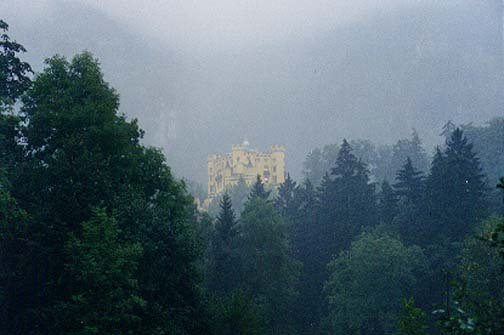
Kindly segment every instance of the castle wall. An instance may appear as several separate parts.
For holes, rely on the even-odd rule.
[[[270,152],[263,153],[256,150],[248,150],[247,146],[241,145],[233,145],[231,153],[222,155],[210,155],[208,158],[208,196],[212,198],[224,192],[226,189],[236,185],[239,179],[243,178],[248,185],[252,185],[255,181],[258,174],[265,184],[278,185],[284,182],[285,178],[285,147],[281,145],[273,145]]]

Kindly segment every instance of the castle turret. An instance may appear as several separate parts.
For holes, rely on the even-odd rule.
[[[232,160],[231,165],[235,174],[243,174],[244,172],[243,163],[245,160],[245,147],[241,144],[237,144],[239,145],[232,145],[232,151],[231,158]]]
[[[285,147],[282,145],[273,145],[270,152],[264,153],[254,150],[249,149],[249,143],[245,141],[243,144],[233,145],[231,154],[215,155],[208,155],[208,194],[209,198],[213,198],[221,193],[227,188],[231,187],[237,183],[242,177],[249,186],[255,182],[257,175],[260,175],[265,183],[275,185],[280,184],[284,182],[285,166],[284,162],[285,154]]]
[[[272,182],[275,184],[280,184],[284,183],[285,179],[285,146],[281,145],[272,145],[271,148],[272,172]]]

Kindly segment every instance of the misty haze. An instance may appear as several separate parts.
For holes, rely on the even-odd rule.
[[[1,0],[0,7],[0,334],[360,334],[504,334],[504,2],[495,0],[318,0],[310,1],[50,0]]]

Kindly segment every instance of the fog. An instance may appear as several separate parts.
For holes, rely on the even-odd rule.
[[[502,1],[393,1],[231,1],[207,2],[185,1],[53,1],[3,0],[0,4],[0,12],[10,25],[10,35],[27,47],[25,58],[39,71],[43,66],[41,59],[57,54],[69,56],[86,49],[100,59],[106,78],[121,94],[121,111],[133,118],[137,118],[146,132],[146,143],[164,148],[169,163],[179,175],[202,182],[206,180],[206,158],[208,154],[230,150],[231,145],[245,139],[263,149],[274,143],[286,144],[287,169],[295,176],[300,176],[302,160],[311,148],[347,139],[365,138],[380,143],[390,143],[409,134],[414,126],[430,148],[440,141],[439,133],[444,122],[451,119],[457,124],[473,122],[477,125],[502,114]]]

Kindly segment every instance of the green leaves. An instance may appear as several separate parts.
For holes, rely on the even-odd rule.
[[[146,302],[140,295],[138,282],[135,276],[142,253],[142,246],[138,243],[121,242],[118,237],[117,223],[113,218],[109,217],[103,209],[97,209],[90,221],[82,223],[82,237],[79,238],[72,234],[66,244],[65,249],[67,260],[65,264],[67,275],[72,277],[73,287],[72,294],[69,301],[62,301],[59,306],[54,307],[62,314],[67,334],[95,333],[102,334],[132,333],[134,329],[139,329],[141,319]]]
[[[427,335],[427,317],[425,312],[421,309],[415,306],[415,302],[413,298],[403,299],[402,306],[402,310],[399,314],[397,318],[395,335]]]
[[[229,296],[221,296],[215,300],[209,302],[212,309],[213,320],[212,321],[212,334],[219,335],[233,335],[237,334],[246,335],[259,335],[265,333],[263,316],[260,310],[247,294],[243,290],[238,289]]]
[[[3,112],[3,109],[14,104],[19,97],[24,93],[31,83],[29,76],[32,70],[29,64],[20,60],[18,54],[26,52],[25,48],[20,44],[11,40],[7,33],[9,25],[4,21],[0,19],[0,112]]]
[[[251,294],[255,303],[265,309],[267,329],[269,334],[290,334],[289,328],[293,325],[289,313],[289,309],[297,294],[296,287],[300,268],[300,264],[292,257],[285,233],[285,227],[279,215],[269,201],[259,197],[253,197],[247,203],[241,217],[241,221],[238,227],[239,231],[239,250],[242,267],[242,277],[243,289]]]
[[[221,211],[217,220],[211,246],[208,266],[209,294],[218,296],[217,307],[221,309],[213,312],[218,319],[222,320],[222,324],[218,327],[217,334],[292,334],[294,330],[291,309],[297,294],[296,286],[301,265],[292,256],[286,235],[284,223],[270,201],[258,196],[250,197],[238,223],[234,220],[229,197],[225,194],[221,203]]]
[[[325,286],[329,304],[329,313],[326,319],[328,329],[333,333],[351,334],[364,333],[377,334],[388,333],[394,329],[396,317],[400,310],[400,301],[414,293],[419,275],[425,275],[428,271],[427,261],[421,249],[415,246],[406,248],[400,241],[383,234],[364,233],[353,243],[348,251],[341,252],[329,265],[331,275]]]
[[[163,334],[174,328],[180,335],[205,328],[201,313],[201,274],[197,262],[201,254],[200,240],[195,236],[196,217],[192,198],[188,195],[182,182],[175,180],[160,150],[139,145],[143,134],[135,120],[130,121],[118,113],[119,96],[104,80],[97,60],[85,51],[69,60],[56,56],[46,61],[47,67],[38,75],[24,97],[21,109],[22,121],[17,128],[0,120],[0,127],[12,129],[7,142],[0,139],[1,147],[14,146],[22,155],[13,150],[5,159],[10,173],[17,167],[15,177],[9,178],[16,199],[31,219],[22,236],[29,247],[20,252],[26,275],[18,281],[23,290],[12,290],[32,298],[23,300],[14,295],[8,297],[13,319],[7,319],[3,309],[0,316],[21,332],[29,333],[34,326],[42,333],[101,334]],[[14,141],[16,131],[24,138],[23,147]],[[6,257],[18,257],[12,249]]]

